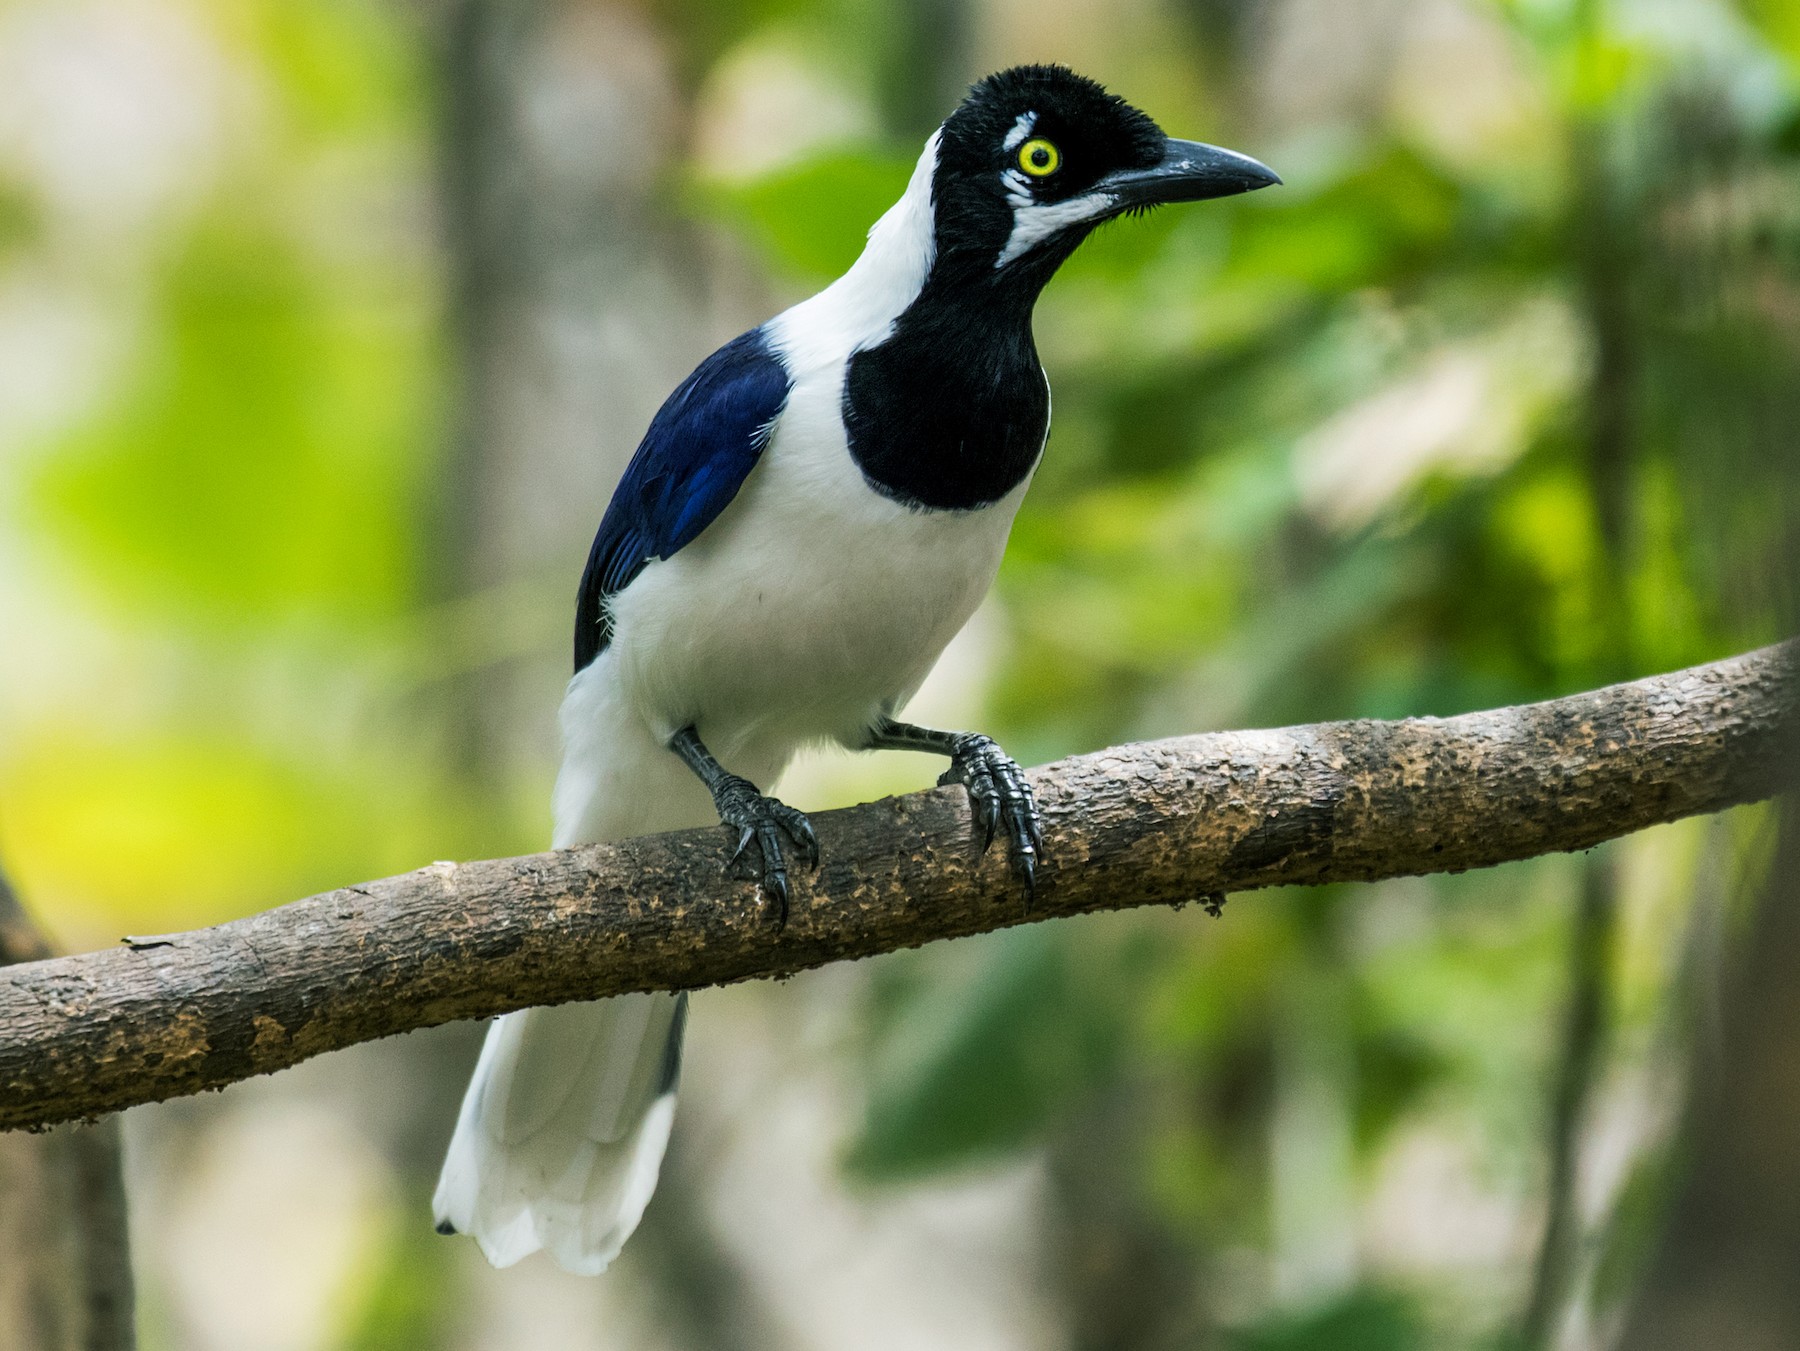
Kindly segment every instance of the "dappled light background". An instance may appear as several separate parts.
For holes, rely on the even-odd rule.
[[[1286,187],[1107,227],[1053,282],[1037,313],[1056,422],[997,589],[913,707],[920,721],[983,728],[1029,762],[1152,735],[1323,718],[1438,714],[1540,698],[1740,651],[1785,632],[1800,402],[1800,9],[1778,0],[1001,0],[0,0],[0,859],[65,949],[209,923],[417,864],[543,848],[576,581],[612,484],[661,398],[708,350],[836,275],[968,81],[1018,60],[1059,59],[1103,80],[1180,134],[1234,146],[1277,167]],[[427,1197],[481,1029],[450,1027],[330,1056],[278,1077],[127,1116],[144,1345],[174,1351],[463,1351],[541,1348],[1598,1348],[1616,1331],[1667,1204],[1688,1063],[1706,1055],[1725,957],[1768,863],[1772,816],[1752,808],[1479,875],[1234,898],[1218,921],[1195,909],[1066,921],[696,998],[683,1102],[661,1192],[615,1272],[584,1282],[534,1259],[503,1275],[430,1230]],[[818,809],[931,782],[924,759],[818,754],[791,772],[782,795]]]

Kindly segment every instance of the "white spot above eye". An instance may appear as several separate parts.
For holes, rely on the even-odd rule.
[[[1019,117],[1003,142],[1004,148],[1009,152],[1013,151],[1027,139],[1034,127],[1038,115],[1033,111],[1028,111]]]
[[[1096,192],[1054,203],[1042,204],[1035,203],[1015,204],[1013,229],[1005,246],[996,260],[995,268],[1002,267],[1065,228],[1103,214],[1117,203],[1112,193]]]

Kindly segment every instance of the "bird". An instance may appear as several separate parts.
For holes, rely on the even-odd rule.
[[[914,726],[898,716],[995,579],[1013,520],[1046,446],[1052,401],[1031,331],[1035,300],[1062,263],[1102,223],[1166,204],[1229,196],[1280,183],[1272,169],[1235,151],[1167,136],[1149,115],[1062,65],[1024,65],[982,78],[926,142],[900,199],[871,226],[862,254],[836,282],[709,355],[657,411],[605,510],[578,587],[573,674],[559,712],[564,751],[552,798],[555,848],[723,822],[735,865],[753,875],[774,924],[785,924],[796,867],[817,867],[820,847],[806,815],[766,793],[795,752],[809,743],[936,753],[949,761],[941,782],[964,786],[981,849],[1000,836],[1028,904],[1044,859],[1043,825],[1026,776],[989,736]],[[457,1119],[433,1202],[439,1232],[472,1235],[496,1267],[544,1249],[565,1270],[597,1275],[615,1259],[649,1204],[671,1133],[687,1012],[686,992],[645,992],[505,1014],[491,1024]]]

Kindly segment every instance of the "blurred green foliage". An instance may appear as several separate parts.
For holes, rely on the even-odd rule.
[[[1006,631],[987,726],[1031,762],[1146,735],[1334,717],[1440,714],[1543,697],[1723,655],[1776,637],[1792,602],[1777,562],[1796,522],[1792,438],[1800,414],[1800,22],[1792,5],[1518,0],[1456,7],[1506,92],[1502,117],[1407,113],[1398,94],[1261,138],[1249,4],[1179,5],[1179,21],[1132,12],[1094,63],[1180,133],[1243,146],[1283,171],[1286,188],[1106,227],[1045,294],[1036,327],[1056,396],[1050,449],[1016,528],[999,587]],[[565,642],[564,621],[509,589],[442,604],[426,582],[450,415],[441,259],[418,225],[433,185],[435,35],[410,11],[369,1],[217,4],[194,7],[254,86],[242,138],[227,137],[200,199],[136,232],[145,263],[103,397],[4,464],[8,519],[64,632],[52,691],[24,692],[32,660],[0,667],[0,828],[26,886],[78,940],[202,922],[427,859],[535,848],[545,776],[473,786],[446,765],[444,680]],[[1199,1287],[1134,1289],[1168,1319],[1245,1350],[1494,1346],[1522,1305],[1546,1170],[1544,1132],[1581,860],[1553,858],[1477,876],[1232,900],[1224,915],[1131,915],[1044,926],[889,959],[871,972],[854,1061],[863,1114],[842,1155],[855,1180],[884,1186],[1018,1158],[1122,1179],[1113,1211],[1050,1187],[1047,1229],[1067,1251],[1045,1298],[1091,1301],[1078,1258],[1150,1225]],[[875,134],[834,139],[749,180],[684,157],[666,200],[796,295],[842,271],[918,153],[896,95],[932,46],[889,11],[851,0],[675,1],[649,6],[689,103],[734,50],[775,34],[844,82],[881,88]],[[1627,1295],[1667,1193],[1671,1085],[1707,975],[1704,936],[1760,858],[1756,812],[1646,835],[1618,851],[1624,876],[1601,1090],[1645,1124],[1577,1257],[1578,1296],[1600,1317]],[[347,1347],[442,1345],[431,1295],[453,1277],[403,1238],[345,1333]],[[1397,1201],[1456,1174],[1470,1229],[1496,1206],[1516,1231],[1434,1264],[1382,1237]],[[0,165],[0,264],[43,246],[56,215]]]
[[[1034,1141],[1046,1117],[1066,1107],[1118,1055],[1114,1043],[1128,1014],[1115,991],[1091,987],[1053,926],[1036,926],[1007,943],[976,945],[950,970],[944,962],[903,960],[886,964],[875,978],[871,1012],[871,1085],[866,1121],[845,1163],[858,1174],[873,1179],[899,1179],[1006,1154]]]
[[[416,1223],[416,1210],[424,1208],[422,1203],[397,1218],[381,1257],[351,1298],[352,1321],[333,1351],[431,1351],[446,1344],[455,1334],[461,1310],[449,1291],[455,1283],[454,1250],[427,1226]]]
[[[156,297],[165,345],[118,407],[49,460],[42,483],[53,516],[99,568],[108,593],[134,607],[177,608],[201,624],[260,625],[298,613],[390,614],[408,597],[411,524],[402,509],[420,457],[417,442],[426,420],[417,301],[398,331],[363,277],[338,277],[299,254],[288,227],[235,205],[182,240]]]
[[[845,271],[856,260],[872,222],[898,198],[912,169],[912,159],[896,154],[842,152],[825,154],[747,182],[706,180],[693,184],[686,195],[686,207],[697,214],[727,220],[778,268],[799,277],[827,281]]]
[[[1315,1351],[1322,1347],[1337,1351],[1420,1351],[1433,1344],[1427,1320],[1405,1298],[1378,1291],[1359,1291],[1324,1308],[1299,1317],[1284,1317],[1234,1337],[1227,1343],[1237,1351]]]
[[[216,147],[206,189],[89,262],[130,339],[94,406],[11,465],[22,539],[50,559],[35,579],[66,609],[89,608],[112,633],[104,663],[72,681],[63,708],[10,719],[0,784],[0,822],[24,872],[66,933],[93,942],[126,927],[199,923],[366,873],[408,866],[425,853],[453,853],[472,807],[438,792],[417,732],[369,709],[370,686],[392,668],[399,623],[418,610],[420,511],[442,435],[438,279],[410,233],[404,198],[382,196],[382,175],[415,181],[430,129],[419,35],[381,7],[344,0],[306,8],[220,5],[204,12],[226,57],[255,75],[240,97],[245,133]],[[31,221],[33,203],[8,190],[6,218]],[[135,268],[142,289],[118,290]],[[367,754],[385,736],[389,755]]]

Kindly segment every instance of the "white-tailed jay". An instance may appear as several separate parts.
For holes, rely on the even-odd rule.
[[[1051,395],[1033,343],[1032,308],[1045,282],[1099,223],[1161,204],[1238,194],[1280,181],[1261,163],[1230,151],[1166,137],[1150,118],[1086,78],[1054,65],[1010,69],[981,81],[926,144],[901,199],[872,226],[864,252],[840,280],[710,355],[658,411],[606,509],[579,587],[573,676],[560,711],[565,751],[554,794],[556,848],[724,821],[779,923],[785,919],[792,862],[817,863],[817,844],[805,815],[763,793],[804,744],[938,752],[951,761],[945,780],[965,784],[984,844],[999,832],[1028,894],[1043,843],[1031,790],[1016,764],[985,735],[927,730],[895,719],[988,590],[1047,437]],[[634,1230],[653,1191],[671,1127],[686,1011],[685,993],[645,993],[504,1015],[490,1027],[434,1197],[439,1230],[473,1235],[496,1266],[543,1248],[571,1272],[601,1272]]]

